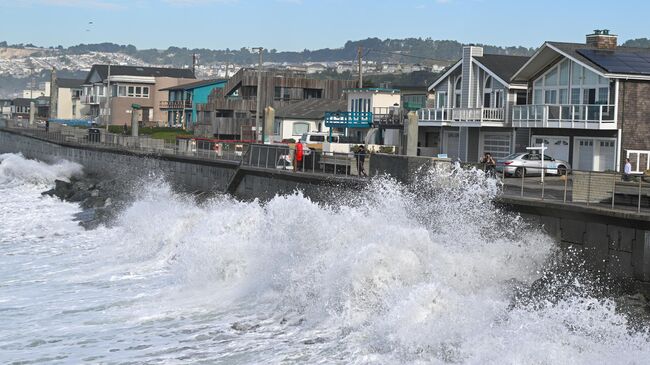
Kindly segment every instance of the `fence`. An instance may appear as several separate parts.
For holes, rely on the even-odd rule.
[[[641,213],[650,213],[650,181],[642,175],[632,175],[628,176],[615,172],[605,172],[572,170],[564,174],[556,168],[527,167],[516,173],[511,169],[503,168],[496,174],[503,184],[504,195],[533,199],[554,201],[569,204],[576,204],[611,209],[630,211]]]

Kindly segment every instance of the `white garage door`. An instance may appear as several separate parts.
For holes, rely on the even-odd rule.
[[[445,131],[445,147],[443,153],[445,153],[453,160],[458,159],[459,155],[460,139],[460,133],[456,131]]]
[[[569,137],[555,136],[533,136],[532,140],[535,147],[540,147],[543,141],[548,148],[544,153],[556,159],[567,161],[569,160]]]
[[[507,156],[511,153],[511,145],[512,137],[510,133],[482,133],[482,147],[481,156],[485,153],[489,153],[496,159],[503,158]]]

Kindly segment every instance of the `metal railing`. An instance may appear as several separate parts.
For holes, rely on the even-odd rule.
[[[84,104],[100,104],[105,102],[106,101],[106,97],[104,96],[90,95],[85,95],[81,96],[81,103]]]
[[[191,109],[192,107],[192,101],[190,100],[162,100],[159,104],[160,108],[165,109]]]
[[[650,179],[640,175],[626,175],[616,172],[609,171],[605,172],[573,170],[565,174],[556,168],[544,167],[529,167],[517,169],[507,169],[500,166],[492,173],[501,180],[504,196],[559,202],[566,204],[591,206],[600,208],[648,214],[650,210]]]
[[[512,119],[514,127],[568,128],[589,129],[616,129],[616,118],[614,105],[604,104],[562,104],[560,105],[519,105],[513,107]]]
[[[330,152],[314,150],[305,150],[301,161],[296,161],[296,156],[294,147],[290,145],[269,145],[255,144],[250,146],[249,150],[243,160],[243,164],[247,166],[277,170],[290,171],[301,173],[309,173],[335,175],[353,177],[365,176],[369,170],[369,165],[372,154],[366,154],[364,158],[352,152],[346,153]]]

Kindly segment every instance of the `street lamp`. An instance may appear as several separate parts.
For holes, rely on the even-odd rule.
[[[262,77],[261,73],[262,67],[262,55],[264,48],[262,47],[253,47],[251,51],[259,53],[258,74],[256,97],[256,105],[255,128],[255,140],[258,141],[260,136],[259,127],[261,124],[259,120],[260,116],[261,98],[261,83]],[[263,132],[262,134],[262,142],[263,140]]]

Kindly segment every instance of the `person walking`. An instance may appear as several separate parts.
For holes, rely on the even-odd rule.
[[[631,180],[631,176],[632,168],[631,163],[629,158],[626,158],[625,162],[624,169],[623,181],[629,181]]]
[[[300,167],[302,163],[304,151],[303,150],[304,148],[302,142],[298,141],[295,146],[294,165],[294,172],[298,170],[299,170]]]

